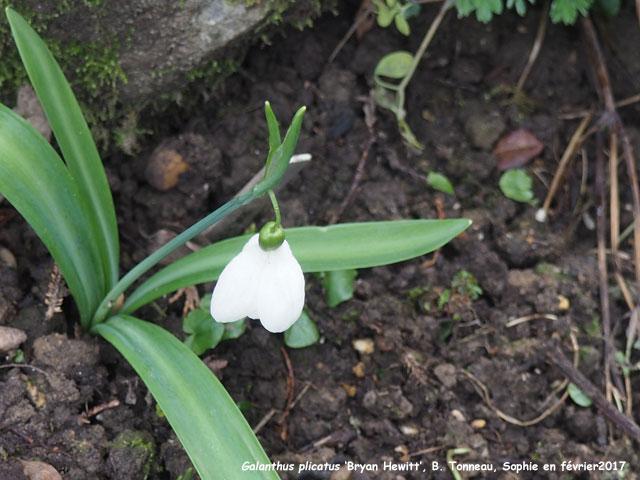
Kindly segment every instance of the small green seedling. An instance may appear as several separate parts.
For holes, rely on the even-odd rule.
[[[451,195],[455,194],[453,185],[450,181],[445,175],[431,171],[427,177],[427,181],[432,188],[441,192]]]
[[[393,22],[400,33],[407,36],[410,34],[410,28],[407,20],[419,14],[420,10],[420,5],[410,2],[404,3],[398,0],[372,0],[376,8],[377,22],[380,27],[386,28]]]
[[[522,169],[512,169],[504,172],[501,176],[499,182],[499,186],[502,192],[506,197],[518,202],[525,203],[532,203],[535,199],[532,189],[532,178]]]
[[[581,407],[586,408],[591,407],[592,403],[591,399],[584,394],[574,383],[570,383],[567,388],[569,396],[572,400],[576,404]]]

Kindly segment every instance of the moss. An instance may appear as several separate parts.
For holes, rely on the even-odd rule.
[[[220,81],[234,73],[238,70],[239,64],[235,59],[222,59],[220,60],[211,60],[205,63],[201,66],[187,73],[187,79],[190,81],[201,80],[205,80],[209,87],[213,86],[214,89],[220,82]]]
[[[145,458],[144,464],[142,466],[142,471],[144,475],[144,479],[148,477],[151,471],[151,467],[155,454],[155,450],[152,438],[147,432],[129,430],[125,430],[117,436],[112,445],[112,449],[128,449],[136,451],[135,454]]]

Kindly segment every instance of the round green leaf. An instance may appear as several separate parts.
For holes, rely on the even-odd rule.
[[[347,270],[338,270],[328,272],[324,278],[323,284],[327,293],[327,303],[329,307],[334,307],[352,298],[354,290],[354,281],[357,275],[357,270],[353,269]]]
[[[289,328],[285,331],[284,336],[285,344],[291,348],[303,348],[311,345],[317,342],[319,338],[319,333],[315,324],[304,309],[299,319]]]
[[[503,173],[499,181],[499,186],[504,195],[512,200],[525,203],[529,203],[534,199],[534,195],[531,189],[532,185],[532,179],[523,169],[512,169]]]
[[[397,79],[403,78],[409,71],[413,60],[413,55],[406,51],[396,51],[382,57],[375,68],[374,73],[375,78],[380,76]]]

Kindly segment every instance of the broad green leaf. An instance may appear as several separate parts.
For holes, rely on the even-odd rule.
[[[357,275],[357,270],[353,269],[347,270],[336,270],[328,272],[327,273],[323,280],[323,285],[326,291],[327,303],[329,307],[334,307],[352,298],[354,290],[354,282]]]
[[[215,321],[208,310],[199,308],[192,311],[184,318],[182,327],[184,332],[190,334],[185,340],[185,345],[191,349],[197,356],[209,349],[215,348],[221,340],[224,332],[224,325]]]
[[[405,17],[400,13],[394,17],[395,25],[399,32],[406,36],[409,36],[410,32],[410,28],[408,23]]]
[[[380,27],[385,28],[389,26],[393,20],[395,12],[389,8],[386,4],[380,1],[375,1],[377,8],[377,13],[376,11],[377,18],[377,22]]]
[[[211,294],[207,294],[202,297],[198,308],[188,313],[184,319],[182,327],[184,332],[190,334],[184,342],[196,355],[200,355],[207,350],[214,348],[223,340],[238,338],[245,330],[245,319],[229,323],[219,323],[212,318],[210,311]]]
[[[571,25],[575,23],[578,13],[579,13],[586,17],[593,0],[553,0],[551,3],[550,12],[550,16],[553,23],[557,23],[561,22],[567,25]]]
[[[447,219],[443,220],[407,220],[333,225],[325,227],[303,227],[286,229],[286,238],[295,256],[305,272],[320,272],[336,270],[368,268],[402,261],[428,253],[442,246],[467,228],[471,222],[466,219]],[[183,287],[216,280],[224,267],[242,248],[248,239],[248,235],[225,240],[188,255],[161,270],[144,282],[124,303],[121,312],[130,313],[147,303],[165,294]]]
[[[319,333],[317,327],[304,309],[302,313],[296,322],[288,329],[284,333],[284,340],[286,345],[291,348],[303,348],[315,344],[319,338]]]
[[[534,200],[534,195],[531,189],[532,187],[532,179],[523,169],[512,169],[504,172],[501,176],[499,182],[499,186],[501,190],[506,197],[518,202],[529,203]]]
[[[570,383],[567,388],[570,397],[577,405],[581,407],[586,408],[591,407],[592,403],[591,399],[584,394],[577,386],[572,383]]]
[[[427,181],[431,187],[437,190],[447,194],[454,195],[454,190],[453,186],[449,180],[445,175],[431,171],[427,177]]]
[[[245,332],[246,326],[246,319],[242,319],[237,321],[223,324],[224,330],[223,335],[221,340],[225,340],[234,339],[239,337]]]
[[[396,79],[402,78],[409,72],[413,59],[413,55],[406,51],[397,51],[388,54],[382,57],[376,66],[374,72],[374,77],[386,77]]]
[[[10,8],[6,8],[6,13],[13,35],[25,68],[45,112],[64,158],[78,190],[77,202],[85,211],[91,227],[87,232],[99,252],[101,263],[94,266],[95,271],[99,266],[108,289],[118,281],[119,250],[118,232],[113,202],[105,172],[98,153],[83,115],[72,91],[57,63],[44,43],[37,34],[20,15]]]
[[[95,326],[93,330],[112,344],[132,366],[150,390],[185,449],[202,480],[245,479],[279,479],[276,471],[242,471],[243,462],[269,464],[269,460],[236,404],[219,381],[194,353],[175,337],[157,325],[124,315],[117,315],[102,323]]]
[[[485,23],[490,22],[494,14],[501,14],[503,10],[503,4],[502,0],[475,0],[476,8],[476,17],[478,21]]]
[[[48,142],[27,122],[5,106],[0,104],[0,191],[13,205],[31,226],[43,242],[57,263],[79,308],[82,324],[86,325],[102,294],[103,279],[95,273],[95,265],[99,263],[88,221],[78,201],[79,194],[75,184],[63,162]]]

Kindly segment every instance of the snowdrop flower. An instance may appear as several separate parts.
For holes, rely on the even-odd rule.
[[[223,270],[214,289],[211,301],[211,314],[216,321],[224,323],[240,320],[246,316],[260,320],[265,329],[274,333],[285,331],[298,319],[303,309],[305,294],[305,282],[301,267],[293,255],[289,246],[284,237],[284,229],[274,222],[268,222],[259,234],[253,235],[240,252]]]

